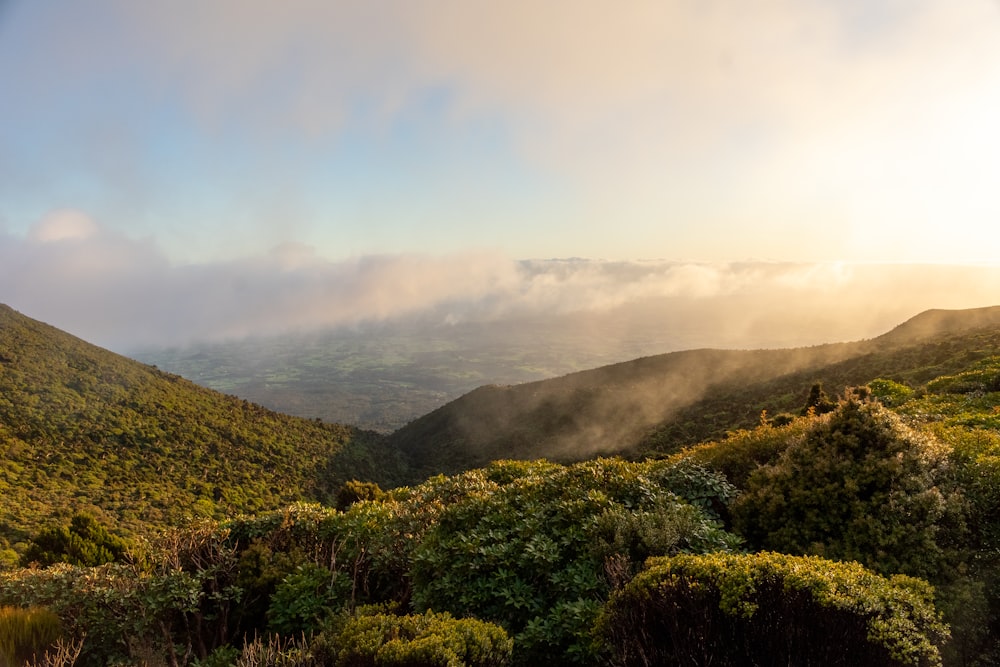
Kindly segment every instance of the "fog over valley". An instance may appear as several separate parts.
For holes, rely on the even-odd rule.
[[[12,307],[123,354],[140,350],[337,329],[356,330],[378,325],[437,327],[486,322],[515,337],[518,323],[531,322],[530,335],[584,336],[589,326],[601,337],[589,343],[613,359],[694,347],[786,347],[873,337],[927,308],[964,308],[992,305],[1000,291],[1000,267],[991,265],[890,264],[834,262],[607,261],[580,259],[513,259],[489,250],[435,255],[412,253],[361,256],[329,261],[305,245],[282,245],[267,254],[244,259],[185,264],[171,261],[152,239],[134,238],[103,228],[81,212],[61,211],[37,223],[26,236],[0,235],[0,282],[5,288],[4,300]]]
[[[497,252],[375,255],[332,261],[303,245],[282,245],[265,255],[245,259],[185,264],[171,261],[152,239],[136,239],[104,228],[80,212],[62,211],[36,224],[26,236],[0,235],[0,279],[8,305],[85,339],[206,384],[296,414],[390,430],[478,386],[537,380],[653,354],[705,347],[735,349],[794,347],[870,338],[929,308],[968,308],[990,305],[1000,291],[1000,266],[985,265],[888,264],[832,262],[607,261],[584,259],[511,259]]]

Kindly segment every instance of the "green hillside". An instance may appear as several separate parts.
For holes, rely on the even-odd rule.
[[[961,368],[963,364],[1000,352],[1000,307],[955,311],[929,311],[872,340],[779,350],[692,350],[644,358],[542,381],[510,386],[487,386],[476,390],[416,420],[391,435],[390,442],[405,455],[418,473],[456,472],[501,458],[530,459],[542,457],[562,461],[576,461],[599,455],[635,455],[651,451],[664,453],[758,423],[762,409],[772,414],[801,408],[812,385],[819,382],[835,394],[846,386],[861,384],[878,377],[918,383]]]
[[[21,542],[41,526],[51,523],[65,524],[73,513],[88,513],[120,531],[145,531],[154,526],[174,525],[190,516],[221,517],[230,513],[268,510],[301,499],[328,500],[344,480],[358,477],[392,484],[392,458],[383,451],[382,436],[343,425],[326,424],[278,414],[237,398],[202,388],[188,381],[109,352],[18,313],[5,305],[0,310],[0,551]]]

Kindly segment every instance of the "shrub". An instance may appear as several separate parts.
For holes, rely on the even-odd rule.
[[[21,565],[35,564],[45,566],[60,562],[83,566],[96,566],[121,560],[129,547],[124,540],[111,534],[92,517],[82,514],[72,516],[70,525],[45,529],[33,538],[21,559]]]
[[[876,402],[863,402],[852,398],[842,403],[833,414],[816,419],[804,437],[790,443],[774,463],[757,469],[749,476],[744,493],[732,504],[734,526],[755,548],[789,553],[818,555],[837,560],[856,560],[882,573],[901,573],[942,580],[957,557],[952,548],[964,533],[964,501],[941,483],[948,464],[948,449],[932,437],[906,427],[898,417]]]
[[[651,559],[648,568],[611,597],[598,624],[614,650],[613,664],[624,666],[710,664],[724,666],[779,664],[867,667],[927,666],[940,664],[939,648],[949,633],[932,606],[933,590],[924,581],[900,575],[886,579],[855,563],[837,563],[814,557],[798,557],[769,553],[746,555],[686,555]]]
[[[975,392],[995,392],[1000,391],[1000,357],[990,357],[977,363],[973,368],[955,375],[939,377],[928,383],[927,390],[933,393],[946,393],[959,394]]]
[[[626,579],[636,559],[686,551],[732,550],[739,542],[723,530],[710,509],[728,498],[734,489],[716,474],[698,466],[660,461],[637,464],[611,458],[565,466],[543,463],[495,464],[485,471],[487,479],[499,480],[448,504],[414,553],[413,568],[414,602],[417,609],[438,609],[460,616],[473,616],[500,624],[515,637],[515,664],[592,664],[590,629],[612,583],[605,574],[606,562],[621,561],[617,569]]]
[[[345,576],[338,577],[327,569],[307,562],[284,578],[272,596],[267,614],[270,629],[285,636],[302,632],[309,633],[318,628],[321,621],[346,599],[350,589],[350,584]]]
[[[901,405],[910,399],[913,395],[913,390],[906,386],[891,380],[880,378],[867,383],[873,397],[886,406],[897,406]]]
[[[384,494],[378,484],[371,482],[364,482],[352,480],[345,483],[337,492],[335,502],[337,509],[343,511],[355,503],[364,500],[379,500]]]
[[[329,631],[328,641],[333,653],[331,664],[347,667],[503,667],[509,663],[513,644],[503,629],[496,625],[473,619],[455,619],[446,613],[428,612],[422,615],[397,616],[385,613],[363,614],[348,617]]]
[[[722,473],[726,479],[738,488],[744,488],[750,475],[761,466],[773,464],[790,444],[801,438],[813,421],[807,418],[796,418],[786,424],[779,426],[773,423],[766,423],[751,430],[741,430],[730,432],[726,440],[706,443],[688,449],[670,458],[678,462],[686,460],[702,465]]]

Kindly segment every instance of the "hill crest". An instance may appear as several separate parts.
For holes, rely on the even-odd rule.
[[[811,383],[822,382],[837,392],[847,384],[862,384],[883,375],[905,380],[908,373],[916,379],[914,362],[924,354],[916,349],[979,330],[1000,331],[1000,306],[957,311],[933,310],[919,314],[889,332],[871,340],[774,350],[688,350],[641,358],[550,379],[513,386],[485,386],[471,392],[406,425],[390,436],[390,442],[407,456],[413,468],[427,474],[455,472],[500,458],[547,458],[566,462],[599,455],[633,455],[645,450],[668,451],[724,434],[727,429],[751,426],[758,422],[762,411],[794,410],[803,404]],[[932,353],[939,370],[949,354],[947,345]],[[1000,351],[1000,341],[992,341],[987,349]],[[778,397],[766,400],[760,397],[767,391]]]

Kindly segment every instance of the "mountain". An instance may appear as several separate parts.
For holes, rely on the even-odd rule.
[[[510,386],[485,386],[471,392],[406,425],[390,436],[390,443],[407,457],[417,474],[448,473],[479,466],[497,458],[573,461],[599,455],[664,453],[758,423],[763,409],[772,414],[801,408],[813,383],[821,383],[834,392],[881,377],[916,384],[963,367],[973,360],[1000,353],[1000,307],[956,311],[930,310],[871,340],[780,350],[692,350],[648,357],[542,381]]]
[[[384,451],[383,436],[348,426],[322,423],[275,413],[241,399],[202,388],[182,378],[116,355],[0,305],[0,532],[0,549],[23,540],[38,527],[51,522],[64,523],[75,512],[91,513],[117,530],[126,532],[179,523],[185,516],[215,516],[276,508],[301,499],[328,500],[343,482],[354,477],[392,484],[392,455]]]
[[[925,311],[901,324],[879,338],[883,343],[911,343],[929,339],[943,335],[1000,327],[1000,306],[961,310],[952,310],[934,309]]]
[[[370,431],[279,414],[242,399],[202,388],[187,380],[114,354],[0,305],[0,496],[0,551],[48,523],[64,523],[75,512],[91,513],[121,533],[173,524],[187,517],[261,511],[301,499],[328,500],[344,481],[354,478],[375,481],[384,486],[417,482],[432,474],[458,472],[504,458],[576,461],[607,453],[636,457],[666,453],[758,423],[764,410],[770,415],[800,410],[812,385],[819,382],[834,392],[881,377],[918,386],[937,376],[958,371],[979,359],[1000,353],[1000,308],[924,312],[881,336],[864,341],[775,350],[692,350],[647,357],[526,384],[480,387],[428,413],[386,437]]]

